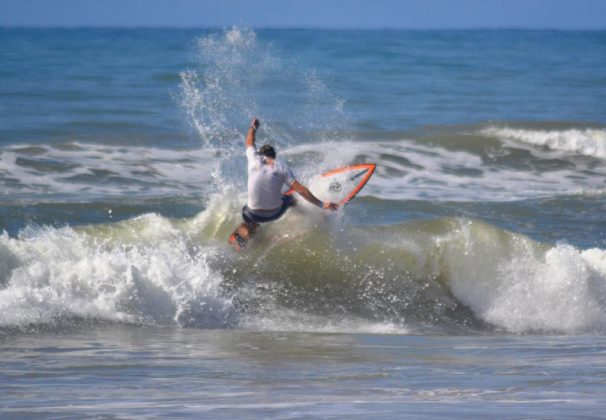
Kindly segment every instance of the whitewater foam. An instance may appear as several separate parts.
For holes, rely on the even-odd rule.
[[[404,200],[460,201],[513,201],[540,197],[579,194],[600,194],[604,191],[603,182],[606,172],[604,168],[577,162],[572,165],[564,163],[547,171],[529,170],[525,166],[518,167],[516,161],[509,164],[494,164],[479,154],[432,145],[426,145],[415,139],[405,139],[396,141],[342,142],[326,142],[319,144],[304,144],[289,148],[282,152],[294,165],[295,173],[305,181],[320,171],[354,163],[374,162],[378,164],[375,174],[366,187],[360,192],[360,196],[369,195],[385,199]],[[536,165],[540,166],[541,158],[536,158]],[[312,161],[312,165],[298,166]]]
[[[279,148],[279,158],[286,161],[300,181],[306,183],[320,172],[355,163],[374,162],[378,164],[375,174],[360,194],[385,199],[404,200],[459,201],[507,201],[566,195],[603,195],[606,168],[593,162],[570,160],[548,156],[527,157],[528,162],[521,166],[516,160],[492,162],[485,150],[475,151],[465,149],[462,144],[459,149],[425,144],[420,139],[403,139],[391,141],[326,141]],[[0,157],[0,178],[6,198],[21,200],[49,200],[56,196],[73,197],[84,200],[125,195],[136,195],[140,197],[187,196],[209,196],[218,190],[234,187],[244,190],[244,158],[241,133],[237,153],[211,148],[172,150],[143,147],[122,147],[75,143],[56,146],[44,145],[32,146],[11,146],[4,148]]]
[[[127,194],[135,194],[141,196],[161,196],[188,193],[198,190],[212,178],[212,171],[217,159],[222,153],[215,149],[170,150],[146,147],[111,146],[95,144],[71,143],[58,145],[37,145],[35,155],[30,151],[34,146],[21,145],[5,147],[0,156],[0,175],[4,184],[4,193],[13,198],[35,199],[39,200],[56,195],[75,196],[80,200],[102,196],[115,196]]]
[[[61,323],[63,319],[84,319],[208,328],[234,327],[259,330],[390,333],[406,333],[434,328],[485,328],[486,324],[510,332],[604,333],[606,327],[606,251],[599,249],[581,250],[566,244],[547,245],[475,220],[450,218],[397,225],[340,229],[341,219],[318,219],[300,224],[302,208],[288,213],[285,218],[261,230],[253,247],[245,255],[235,254],[224,242],[229,232],[237,223],[241,197],[226,191],[213,197],[207,209],[192,219],[172,220],[152,213],[118,223],[72,228],[29,227],[13,239],[5,233],[0,238],[0,326],[6,327]],[[275,243],[277,232],[289,231],[293,235]]]
[[[606,251],[598,249],[580,250],[564,243],[549,247],[535,243],[528,238],[517,234],[509,234],[476,222],[461,222],[461,228],[465,241],[465,250],[462,256],[459,250],[448,250],[446,258],[452,290],[457,299],[471,307],[475,314],[485,321],[511,332],[554,331],[565,333],[594,332],[604,333],[606,326]]]
[[[221,276],[212,271],[206,262],[212,255],[212,249],[205,249],[203,253],[193,251],[181,235],[175,233],[174,228],[159,216],[143,216],[143,224],[154,233],[146,236],[135,245],[111,237],[98,239],[91,235],[68,228],[56,229],[50,228],[30,229],[18,238],[9,238],[5,233],[0,239],[1,254],[10,261],[12,268],[3,280],[5,287],[0,292],[1,326],[8,326],[60,322],[61,318],[70,317],[140,323],[191,325],[206,327],[224,326],[229,313],[230,301],[219,296],[217,287]]]
[[[496,137],[502,140],[511,140],[536,146],[545,147],[552,150],[593,157],[602,159],[606,159],[606,130],[602,129],[593,129],[589,128],[581,129],[551,130],[534,130],[517,128],[501,127],[488,127],[480,131],[482,134],[492,137]]]
[[[243,318],[239,324],[240,328],[258,331],[282,331],[305,332],[337,333],[372,334],[410,334],[411,330],[404,325],[392,322],[373,322],[369,320],[352,316],[348,316],[340,318],[332,316],[320,316],[303,312],[284,309],[278,309],[268,316],[257,316],[253,315]]]

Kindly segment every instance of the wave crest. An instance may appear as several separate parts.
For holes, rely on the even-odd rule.
[[[589,128],[581,129],[551,130],[535,130],[515,128],[499,127],[489,127],[482,130],[481,133],[487,136],[496,137],[502,140],[511,140],[537,146],[545,147],[549,149],[559,151],[602,159],[606,159],[606,130],[602,129],[593,129]]]
[[[0,326],[7,327],[60,323],[62,319],[72,318],[213,328],[238,327],[265,330],[287,330],[361,332],[470,331],[498,329],[516,333],[539,331],[566,333],[606,332],[606,251],[599,249],[580,250],[565,244],[549,246],[475,220],[450,218],[380,227],[343,228],[338,219],[328,222],[304,216],[305,208],[290,212],[283,220],[264,227],[248,252],[238,255],[226,246],[225,239],[237,221],[236,200],[216,196],[209,209],[192,219],[173,220],[150,214],[124,222],[73,229],[31,228],[22,232],[19,238],[0,237],[2,288],[0,292]]]

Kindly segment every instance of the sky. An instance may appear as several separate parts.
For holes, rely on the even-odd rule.
[[[253,28],[344,28],[359,29],[382,28],[405,29],[493,28],[568,29],[606,29],[606,0],[0,0],[0,26],[57,27],[214,27],[245,26]]]

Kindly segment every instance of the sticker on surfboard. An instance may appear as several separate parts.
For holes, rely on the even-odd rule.
[[[368,163],[366,164],[357,164],[335,169],[324,173],[312,179],[309,183],[308,187],[311,192],[322,201],[328,201],[337,203],[341,206],[352,200],[366,184],[374,172],[377,164]],[[284,194],[291,194],[295,191],[291,189]]]

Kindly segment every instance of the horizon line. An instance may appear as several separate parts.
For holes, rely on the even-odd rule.
[[[262,25],[258,26],[250,25],[230,25],[216,26],[194,25],[142,25],[138,24],[130,25],[113,25],[109,24],[93,25],[58,25],[4,24],[0,23],[0,29],[159,29],[192,30],[200,29],[207,30],[223,30],[233,28],[243,28],[255,30],[310,30],[333,31],[456,31],[487,31],[492,30],[515,31],[579,31],[595,32],[606,31],[606,27],[596,28],[568,27],[547,27],[505,26],[449,26],[437,27],[433,26],[419,27],[352,27],[344,26],[340,27],[293,25],[294,26]]]

